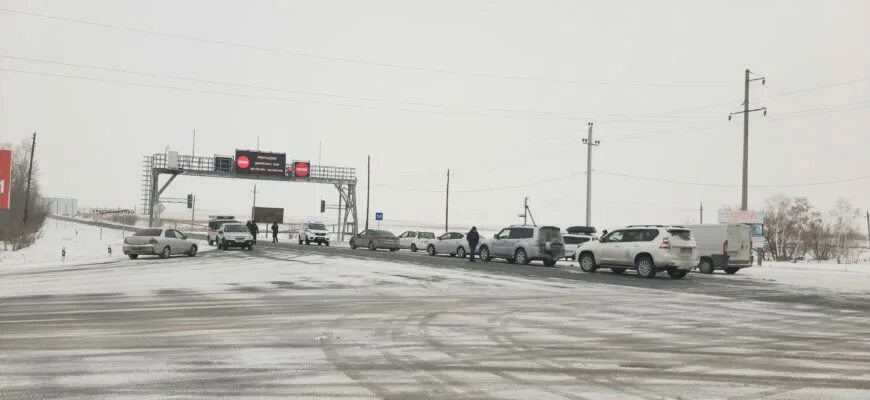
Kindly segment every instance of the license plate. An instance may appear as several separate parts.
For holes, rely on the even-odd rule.
[[[234,239],[239,240],[243,240],[246,238],[242,237],[237,237]]]

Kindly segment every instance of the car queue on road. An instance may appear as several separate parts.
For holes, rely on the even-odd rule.
[[[673,279],[683,279],[691,270],[698,269],[704,273],[711,273],[716,269],[721,269],[730,274],[751,266],[751,237],[748,225],[738,224],[686,225],[632,225],[596,236],[597,232],[594,227],[574,226],[567,228],[565,234],[556,226],[514,225],[503,228],[490,238],[480,238],[475,228],[466,233],[454,231],[444,233],[436,237],[433,232],[408,230],[397,236],[388,230],[367,229],[351,237],[348,243],[351,249],[364,248],[373,251],[382,249],[392,251],[407,250],[414,252],[424,251],[431,256],[443,255],[474,260],[476,255],[484,262],[500,259],[512,264],[526,265],[534,261],[541,261],[545,267],[554,267],[559,260],[573,260],[584,273],[593,273],[601,269],[608,269],[615,274],[622,274],[627,270],[634,270],[639,277],[652,278],[664,271]],[[124,253],[134,260],[140,255],[155,255],[165,258],[175,254],[197,255],[196,245],[180,232],[170,229],[146,229],[125,240]],[[227,216],[218,216],[210,220],[207,241],[222,250],[232,247],[252,250],[256,240],[251,231],[251,227]],[[329,244],[329,234],[323,223],[308,222],[302,225],[298,234],[298,244]],[[699,231],[697,240],[693,231]]]

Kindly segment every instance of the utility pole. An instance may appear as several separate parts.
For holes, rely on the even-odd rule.
[[[762,111],[766,117],[767,111],[766,107],[762,107],[754,109],[750,109],[749,94],[749,84],[753,81],[761,80],[764,86],[766,77],[750,78],[751,71],[746,68],[745,73],[744,90],[745,88],[743,107],[743,111],[737,112],[733,112],[728,116],[729,122],[734,114],[743,114],[744,129],[743,150],[742,192],[741,210],[745,211],[748,210],[748,158],[749,146],[748,142],[749,138],[749,112]]]
[[[195,219],[195,196],[192,196],[192,201],[191,216],[191,220],[190,231],[192,232]]]
[[[256,202],[257,188],[255,183],[253,191],[253,200],[251,212],[251,220],[254,220],[255,214]]]
[[[450,183],[450,169],[447,170],[446,194],[445,217],[445,232],[449,232],[449,197],[450,191],[449,193]]]
[[[369,226],[370,201],[370,154],[367,158],[367,184],[366,207],[366,216],[365,229],[368,230]]]
[[[523,225],[527,225],[527,218],[531,218],[533,227],[537,225],[531,213],[530,208],[528,205],[528,201],[529,197],[525,197],[524,200],[524,210],[522,215],[520,215],[524,218],[524,222]]]
[[[867,211],[866,218],[867,218],[868,232],[868,246],[870,246],[870,211]]]
[[[28,178],[24,209],[23,223],[25,226],[27,221],[30,196],[34,156],[35,150],[36,132],[34,132],[33,135],[30,160],[29,165]]]
[[[586,226],[591,226],[591,201],[592,163],[591,159],[592,153],[592,147],[601,145],[599,140],[593,140],[593,122],[588,122],[588,137],[582,141],[588,147],[587,154],[587,168],[586,175],[587,173],[586,214]]]
[[[699,210],[700,218],[700,224],[703,224],[703,212],[704,208],[703,207],[703,203],[701,203],[700,206],[700,212]]]

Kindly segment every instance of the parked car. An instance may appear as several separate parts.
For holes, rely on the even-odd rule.
[[[699,259],[698,267],[701,273],[710,274],[717,270],[723,270],[728,274],[733,274],[744,268],[752,267],[752,257],[751,226],[744,224],[703,224],[701,225],[684,225],[686,229],[690,229],[697,244]]]
[[[319,245],[325,244],[327,247],[330,244],[329,233],[325,225],[319,222],[309,222],[302,225],[299,230],[299,237],[298,241],[300,245],[304,242],[307,246],[312,242],[316,243]]]
[[[131,236],[124,239],[124,244],[122,248],[123,253],[131,259],[136,259],[140,255],[156,255],[162,258],[167,258],[174,254],[184,254],[192,257],[196,255],[198,250],[196,243],[188,239],[187,236],[174,229],[149,228],[140,230]]]
[[[253,245],[255,244],[255,240],[247,225],[240,223],[224,223],[218,232],[217,241],[218,249],[227,250],[231,247],[239,247],[243,249],[253,250]]]
[[[240,223],[232,216],[209,216],[208,228],[207,233],[207,240],[209,245],[213,245],[217,243],[218,232],[223,224],[228,223]]]
[[[512,263],[527,264],[533,260],[542,260],[545,266],[554,266],[559,258],[564,258],[564,244],[560,228],[551,226],[542,226],[514,225],[503,229],[491,239],[483,240],[480,245],[479,251],[480,257],[483,261],[489,261],[493,258],[503,258]]]
[[[448,254],[451,256],[457,256],[464,259],[469,252],[469,248],[465,234],[457,232],[448,232],[440,236],[426,247],[428,254],[433,256],[439,254]]]
[[[562,235],[565,247],[565,258],[569,260],[575,259],[575,254],[578,247],[591,240],[595,239],[596,230],[594,227],[578,226],[573,226],[566,229],[566,233]]]
[[[624,229],[614,230],[598,240],[588,242],[578,249],[577,260],[584,272],[594,272],[601,267],[607,267],[617,274],[621,274],[627,269],[635,269],[638,275],[647,278],[652,278],[661,271],[666,271],[673,279],[681,279],[691,270],[697,266],[699,259],[696,243],[689,229],[679,226],[630,226]]]
[[[372,251],[379,249],[388,249],[391,251],[397,251],[399,248],[399,239],[391,232],[384,230],[376,230],[368,229],[356,235],[351,238],[349,244],[352,249],[356,249],[358,247],[365,247]]]
[[[427,249],[429,245],[435,242],[435,234],[431,232],[411,231],[407,231],[399,235],[400,247],[402,249],[408,249],[416,253],[418,250]]]

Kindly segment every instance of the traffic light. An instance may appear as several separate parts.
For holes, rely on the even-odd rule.
[[[192,209],[193,207],[193,196],[192,194],[188,194],[187,197],[187,207],[188,209]]]
[[[326,205],[325,200],[321,200],[320,205],[320,212],[323,213],[326,211]]]

